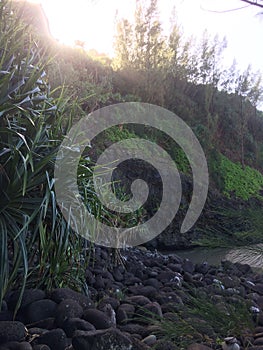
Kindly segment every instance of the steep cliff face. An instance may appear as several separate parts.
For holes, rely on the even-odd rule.
[[[51,38],[51,34],[48,20],[43,8],[41,4],[25,2],[24,0],[14,0],[11,5],[16,12],[17,10],[20,17],[21,15],[22,20],[28,25],[32,26],[33,30],[35,30],[36,31],[38,35]]]

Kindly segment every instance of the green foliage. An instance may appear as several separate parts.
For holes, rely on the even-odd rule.
[[[118,127],[112,127],[108,129],[107,128],[106,135],[107,139],[108,139],[114,143],[119,141],[132,138],[136,138],[137,137],[135,133],[126,128],[121,125]]]
[[[1,138],[0,167],[1,171],[0,178],[1,187],[0,216],[1,235],[0,304],[7,290],[17,282],[21,284],[21,295],[26,282],[29,266],[27,239],[28,234],[34,235],[32,223],[36,224],[41,216],[45,189],[43,185],[46,181],[46,173],[49,168],[53,155],[50,151],[52,144],[48,137],[48,126],[43,123],[51,117],[55,109],[46,94],[48,87],[45,81],[43,66],[40,58],[32,39],[31,43],[25,33],[25,28],[12,13],[9,4],[5,1],[0,3],[0,48],[1,52],[0,71],[0,130]]]
[[[189,162],[183,150],[179,147],[174,146],[171,151],[171,155],[176,164],[178,170],[184,173],[189,173],[190,167]]]
[[[235,163],[230,160],[225,156],[221,155],[219,164],[217,166],[218,176],[222,178],[223,185],[222,192],[230,198],[232,194],[243,199],[247,200],[253,196],[260,198],[263,198],[259,193],[263,186],[263,175],[258,171],[248,166],[242,167],[241,163]]]
[[[53,187],[54,181],[48,181],[49,185],[48,191],[43,197],[43,202],[42,211],[38,223],[33,222],[35,229],[35,236],[28,235],[27,239],[28,257],[30,262],[29,276],[27,284],[35,288],[37,287],[49,290],[56,288],[69,287],[79,291],[87,292],[87,287],[85,279],[85,272],[88,260],[84,255],[85,241],[69,227],[69,225],[57,208],[55,199],[55,195]]]
[[[71,114],[76,107],[73,100],[71,103],[60,94],[57,99],[51,98],[49,84],[45,72],[48,58],[42,55],[39,47],[31,34],[18,18],[16,11],[12,11],[7,1],[0,2],[0,158],[0,263],[0,305],[6,293],[13,288],[20,288],[21,293],[17,303],[17,311],[26,284],[35,287],[39,285],[48,289],[56,287],[69,286],[79,290],[86,290],[85,277],[85,270],[86,266],[84,253],[85,244],[84,240],[73,232],[57,208],[55,199],[53,171],[56,152],[63,136],[70,126],[72,118]],[[71,106],[75,107],[70,111]]]
[[[54,89],[63,86],[65,91],[64,94],[69,97],[71,101],[76,100],[83,111],[78,111],[74,118],[75,121],[80,119],[83,114],[83,112],[88,113],[105,106],[111,104],[124,101],[123,97],[117,92],[113,91],[113,73],[108,61],[104,65],[96,55],[91,56],[85,51],[62,46],[57,44],[52,48],[51,52],[55,57],[50,63],[47,69],[50,83]]]

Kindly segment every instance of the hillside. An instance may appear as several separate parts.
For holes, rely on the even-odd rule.
[[[54,101],[61,96],[61,86],[63,86],[63,101],[58,102],[62,105],[63,125],[71,125],[83,116],[100,108],[122,102],[139,101],[161,106],[174,113],[190,126],[202,146],[208,163],[209,173],[209,193],[205,210],[193,229],[181,236],[179,228],[190,202],[192,189],[192,171],[186,156],[175,141],[155,129],[139,126],[123,125],[122,129],[114,128],[95,140],[91,154],[99,154],[108,145],[123,139],[137,136],[153,141],[165,149],[175,161],[182,176],[184,192],[179,212],[173,222],[151,246],[157,247],[184,248],[194,244],[231,245],[262,242],[261,234],[263,223],[259,218],[262,206],[263,172],[263,112],[256,108],[261,103],[263,91],[260,72],[253,72],[250,66],[243,72],[239,72],[235,62],[230,68],[222,68],[221,61],[226,42],[218,37],[211,38],[206,31],[201,42],[187,41],[181,34],[175,21],[168,41],[163,35],[155,5],[148,9],[148,19],[144,18],[147,8],[142,7],[137,9],[136,25],[128,24],[125,19],[120,19],[117,28],[116,45],[116,55],[113,60],[95,50],[87,52],[80,47],[72,48],[61,45],[52,39],[48,30],[48,24],[40,6],[27,4],[26,8],[19,6],[22,17],[39,39],[46,58],[53,57],[45,69]],[[156,208],[158,201],[159,185],[154,184],[153,195],[143,215],[145,220]],[[134,173],[133,166],[128,166],[124,173]],[[32,20],[32,12],[35,18],[39,18],[37,27]],[[152,32],[145,27],[146,22],[152,24]],[[144,172],[140,164],[137,170],[137,175]],[[126,43],[121,40],[125,35]]]

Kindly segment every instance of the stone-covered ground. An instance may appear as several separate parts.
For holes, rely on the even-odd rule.
[[[163,350],[186,349],[192,350],[219,349],[236,349],[263,350],[263,274],[253,272],[249,266],[225,261],[219,266],[210,266],[206,263],[196,265],[188,260],[183,260],[175,255],[167,256],[135,248],[122,252],[122,263],[113,263],[112,251],[97,247],[85,276],[89,287],[89,296],[69,289],[56,289],[49,292],[29,289],[25,290],[20,309],[14,319],[14,310],[18,297],[18,292],[9,293],[4,300],[0,314],[0,350],[71,350],[140,350],[155,349]],[[237,343],[228,345],[222,343],[225,337],[237,337]]]

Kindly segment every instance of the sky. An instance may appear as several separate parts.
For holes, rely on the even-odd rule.
[[[217,32],[220,37],[226,36],[228,44],[227,48],[224,52],[224,62],[226,66],[230,66],[235,57],[239,66],[242,71],[250,64],[255,71],[259,69],[263,72],[263,48],[261,47],[263,34],[263,13],[259,14],[261,9],[254,6],[250,6],[239,0],[159,0],[161,19],[167,29],[173,6],[176,6],[177,12],[177,18],[187,36],[193,35],[199,37],[206,28],[213,37]],[[76,0],[72,1],[58,0],[32,0],[42,4],[48,18],[52,35],[61,42],[66,44],[73,45],[75,40],[80,40],[85,41],[87,49],[94,49],[112,56],[113,52],[114,22],[117,10],[119,16],[131,19],[134,12],[134,6],[135,0]]]

